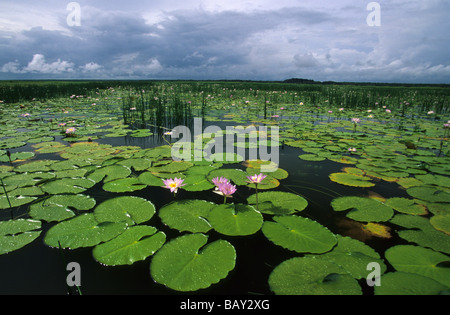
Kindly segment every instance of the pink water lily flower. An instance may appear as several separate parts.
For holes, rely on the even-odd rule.
[[[165,186],[162,187],[169,189],[170,189],[171,192],[176,193],[177,193],[178,188],[179,188],[186,185],[187,184],[183,184],[184,179],[179,179],[175,177],[174,179],[167,179],[163,180],[163,182]]]
[[[249,183],[258,184],[262,182],[262,181],[268,176],[261,173],[259,174],[255,174],[251,176],[247,176],[247,178],[249,181]]]
[[[214,192],[224,196],[225,197],[232,197],[232,196],[236,191],[237,190],[236,186],[231,184],[231,182],[227,181],[228,182],[221,183],[217,186],[217,190],[214,191]]]
[[[75,133],[76,132],[76,128],[74,127],[69,127],[71,128],[67,128],[65,132],[66,134],[70,135]]]

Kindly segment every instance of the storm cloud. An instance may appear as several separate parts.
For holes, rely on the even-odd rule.
[[[425,83],[450,83],[450,46],[447,33],[450,23],[446,15],[450,8],[449,2],[444,0],[380,1],[381,26],[368,26],[368,2],[343,0],[331,2],[282,0],[278,1],[128,1],[78,1],[80,25],[69,25],[68,18],[73,12],[66,9],[69,2],[50,0],[34,2],[5,0],[0,5],[0,79],[54,78],[131,79],[222,79],[281,80],[298,77],[316,80]]]

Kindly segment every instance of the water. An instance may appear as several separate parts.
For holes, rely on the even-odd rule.
[[[137,262],[130,266],[105,267],[92,258],[92,248],[84,248],[73,250],[62,250],[46,246],[43,241],[46,231],[55,224],[43,223],[43,230],[39,238],[23,248],[0,257],[1,279],[0,294],[58,294],[77,293],[66,285],[66,267],[69,262],[77,262],[81,267],[81,294],[162,294],[166,295],[179,294],[263,294],[268,295],[272,294],[267,281],[270,274],[276,266],[287,259],[304,255],[281,248],[270,242],[260,231],[253,235],[236,237],[224,236],[212,230],[207,233],[210,242],[219,239],[227,240],[235,247],[237,254],[236,266],[226,278],[206,289],[185,293],[169,289],[151,279],[149,269],[151,256],[144,261]],[[309,201],[308,208],[298,214],[312,219],[329,228],[332,232],[362,240],[381,254],[392,245],[401,242],[396,236],[388,240],[375,237],[369,237],[360,231],[356,225],[342,213],[333,211],[330,205],[331,199],[343,195],[366,195],[371,191],[385,197],[406,195],[396,184],[381,182],[369,189],[348,187],[331,182],[328,178],[328,174],[340,171],[345,165],[331,161],[311,162],[301,160],[297,157],[304,152],[300,149],[283,145],[280,149],[280,167],[289,172],[289,177],[280,181],[281,185],[276,190],[291,192],[301,195]],[[109,198],[125,195],[132,195],[142,197],[152,201],[158,209],[174,199],[164,188],[150,187],[132,193],[112,194],[102,190],[102,184],[98,184],[83,193],[95,198],[98,204]],[[128,136],[102,139],[97,141],[115,146],[130,145],[146,148],[165,144],[160,137],[134,138]],[[223,202],[223,198],[209,191],[191,192],[180,190],[176,199],[203,199],[219,203]],[[161,222],[157,214],[147,223],[166,233],[168,241],[182,234],[165,226]],[[247,197],[255,192],[251,189],[240,187],[232,202],[245,203]],[[14,212],[16,218],[27,213],[24,205]],[[57,155],[47,154],[38,156],[44,158],[60,159]],[[364,293],[371,294],[371,288],[361,282]],[[5,220],[9,214],[3,210],[1,219]],[[241,164],[234,164],[230,166],[245,169]],[[271,216],[264,215],[266,220]]]

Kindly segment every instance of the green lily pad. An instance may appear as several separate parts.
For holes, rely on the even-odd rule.
[[[250,235],[256,233],[261,227],[263,223],[263,218],[260,212],[259,212],[251,206],[242,204],[223,204],[212,208],[208,216],[208,220],[212,227],[218,232],[225,235],[237,236],[240,235]]]
[[[431,295],[438,295],[450,288],[430,278],[418,274],[403,272],[390,272],[381,276],[380,280],[381,286],[375,286],[375,295],[412,295],[416,296]]]
[[[37,197],[23,196],[10,196],[0,195],[0,209],[9,209],[11,203],[11,207],[18,207],[29,203],[37,199]]]
[[[208,180],[210,180],[210,182],[213,178],[220,177],[218,178],[223,177],[233,182],[234,184],[239,185],[244,185],[248,184],[247,173],[241,170],[237,169],[224,169],[220,169],[212,170],[207,176]]]
[[[166,237],[164,233],[159,231],[155,228],[150,226],[133,226],[124,231],[124,232],[115,238],[107,242],[97,245],[92,251],[94,259],[103,264],[108,266],[125,265],[131,265],[137,261],[141,261],[152,255],[165,243]]]
[[[269,285],[271,290],[278,295],[362,295],[361,288],[357,280],[347,274],[345,270],[333,263],[322,259],[318,259],[314,256],[307,256],[292,258],[283,262],[274,269],[269,277]]]
[[[283,215],[287,214],[291,214],[297,211],[302,211],[307,207],[308,203],[306,199],[301,196],[291,193],[287,192],[275,191],[269,191],[267,192],[262,192],[258,193],[258,211],[266,214]],[[247,202],[252,205],[256,205],[256,194],[254,194],[247,198]]]
[[[367,265],[372,262],[378,263],[381,267],[381,274],[385,272],[387,268],[380,256],[376,251],[364,243],[353,238],[337,235],[337,246],[331,251],[320,256],[317,256],[317,259],[323,259],[334,262],[349,273],[353,277],[356,279],[362,279],[368,276]]]
[[[174,229],[176,229],[182,232],[187,231],[194,233],[206,233],[212,228],[207,219],[210,212],[216,205],[213,203],[202,200],[183,200],[172,202],[162,207],[158,213],[163,223]]]
[[[336,237],[331,231],[317,222],[307,218],[291,215],[293,216],[276,216],[272,219],[276,222],[269,221],[265,221],[262,228],[263,234],[271,241],[275,244],[296,252],[303,253],[323,253],[332,249],[337,242]]]
[[[132,196],[122,196],[104,201],[95,208],[94,211],[95,219],[99,222],[124,222],[128,225],[140,224],[149,220],[152,218],[156,211],[153,203],[143,198]]]
[[[450,253],[450,235],[444,233],[435,229],[430,220],[426,218],[417,216],[405,215],[398,214],[390,220],[390,222],[406,228],[408,230],[401,230],[397,232],[400,237],[410,242],[439,251],[446,253]]]
[[[44,242],[47,246],[58,248],[60,244],[62,248],[67,248],[74,249],[84,247],[90,247],[109,240],[124,232],[127,227],[125,222],[114,223],[110,222],[100,222],[96,220],[93,213],[86,213],[59,223],[49,229],[44,238]]]
[[[374,199],[364,197],[352,196],[345,196],[343,197],[339,197],[332,200],[331,205],[335,211],[342,211],[351,210],[347,213],[347,217],[357,221],[368,222],[376,222],[387,221],[393,216],[394,212],[392,208],[386,205],[381,202]]]
[[[375,184],[371,182],[370,183],[371,178],[366,176],[357,175],[348,173],[333,173],[329,175],[329,178],[334,182],[348,186],[357,187],[371,187],[375,186]]]
[[[144,189],[147,185],[140,182],[141,181],[137,178],[125,178],[121,179],[117,179],[110,182],[104,183],[103,188],[105,191],[118,193],[125,192],[130,192]]]
[[[409,188],[406,190],[408,194],[414,198],[415,198],[431,202],[445,202],[450,203],[450,193],[441,189],[437,187],[429,186],[416,186]]]
[[[45,183],[41,186],[42,190],[50,194],[56,195],[59,194],[78,194],[83,192],[89,188],[93,187],[96,183],[92,180],[87,178],[61,178],[63,179],[58,179]]]
[[[22,248],[32,242],[41,235],[41,231],[34,231],[41,228],[41,222],[36,220],[24,219],[16,219],[18,220],[0,221],[0,255],[12,252],[21,248]]]
[[[31,158],[35,156],[35,153],[31,152],[14,152],[16,153],[11,153],[10,158],[5,154],[6,155],[0,155],[0,162],[9,162],[11,159],[11,162],[13,162],[17,160],[26,160]]]
[[[431,224],[436,230],[441,231],[447,234],[448,235],[450,235],[450,214],[439,214],[441,215],[436,215],[430,218],[430,222]]]
[[[386,199],[385,204],[391,207],[395,210],[404,213],[414,215],[425,215],[427,212],[426,208],[422,205],[417,204],[411,199],[396,197]]]
[[[103,180],[104,183],[110,182],[117,179],[121,179],[125,178],[131,174],[131,170],[127,166],[121,165],[108,165],[110,166],[105,166],[95,170],[90,174],[86,177],[92,180],[97,183],[98,183]]]
[[[19,165],[19,166],[15,167],[15,171],[20,173],[31,172],[40,172],[49,171],[51,170],[49,166],[50,165],[55,162],[57,162],[54,160],[37,160],[39,161],[34,161]]]
[[[92,209],[96,203],[95,199],[86,195],[79,194],[77,195],[55,195],[31,205],[29,214],[33,219],[40,220],[44,220],[48,222],[56,221],[59,222],[75,216],[75,214],[72,209],[75,209],[80,211],[84,211]]]
[[[218,282],[226,277],[230,271],[234,269],[236,258],[236,252],[233,246],[229,242],[222,240],[218,240],[208,244],[207,243],[209,237],[203,234],[195,233],[181,236],[167,243],[154,254],[150,266],[150,274],[155,281],[177,291],[194,291],[208,287]]]
[[[385,253],[385,257],[394,268],[398,271],[417,274],[431,278],[444,285],[450,288],[450,270],[448,267],[449,257],[441,253],[422,247],[411,245],[398,245],[388,249]]]

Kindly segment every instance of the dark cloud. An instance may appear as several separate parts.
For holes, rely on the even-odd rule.
[[[58,11],[57,27],[36,26],[15,31],[0,32],[0,78],[50,76],[90,78],[235,79],[249,79],[262,80],[284,79],[295,76],[319,80],[353,81],[357,79],[368,81],[405,81],[412,80],[450,82],[449,47],[446,31],[450,26],[449,21],[443,12],[450,7],[446,2],[438,0],[428,3],[392,1],[383,5],[382,25],[376,28],[367,26],[364,21],[368,13],[364,5],[346,4],[339,9],[336,1],[331,9],[293,6],[268,10],[260,7],[249,10],[205,10],[199,6],[188,9],[159,10],[157,21],[150,21],[146,16],[151,5],[147,2],[138,1],[142,8],[135,2],[126,11],[123,5],[115,3],[107,8],[105,1],[103,9],[89,5],[82,5],[81,25],[69,27],[66,22],[67,12],[63,10]]]

